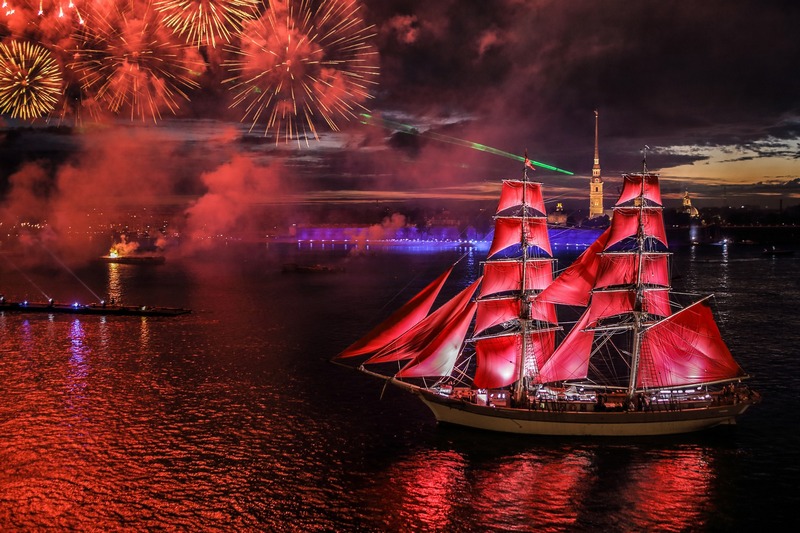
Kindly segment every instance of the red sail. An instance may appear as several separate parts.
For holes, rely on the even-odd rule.
[[[635,293],[631,291],[608,291],[594,293],[590,305],[552,356],[540,368],[537,383],[544,383],[574,379],[581,379],[587,377],[589,360],[591,355],[594,332],[586,329],[595,325],[600,318],[608,317],[624,313],[632,310],[635,299]]]
[[[584,251],[572,265],[565,270],[546,288],[537,296],[537,300],[567,305],[579,305],[584,306],[588,304],[591,291],[594,285],[600,261],[599,253],[605,248],[611,229],[606,229],[591,246]]]
[[[631,175],[624,175],[623,190],[615,205],[619,206],[636,198],[641,194],[644,198],[660,206],[663,205],[658,180],[658,175],[652,174],[633,174]],[[642,188],[642,182],[644,178],[644,188]]]
[[[644,294],[644,301],[643,310],[650,314],[665,317],[669,316],[672,312],[669,297],[669,291],[668,287],[663,289],[651,290],[646,290]]]
[[[475,329],[475,333],[480,333],[487,329],[515,319],[518,319],[520,315],[520,300],[515,297],[511,298],[507,298],[483,300],[479,300],[477,311]]]
[[[676,313],[648,328],[643,334],[641,361],[636,387],[651,388],[709,383],[744,376],[744,372],[734,360],[722,338],[706,300],[702,300]]]
[[[538,383],[547,383],[586,377],[593,338],[593,332],[583,331],[588,325],[590,317],[590,309],[587,309],[560,345],[548,360],[539,368],[539,372],[534,381]]]
[[[502,387],[512,384],[519,378],[520,367],[523,363],[522,350],[522,334],[513,335],[482,339],[476,342],[476,349],[477,359],[474,385],[478,388],[486,389]],[[528,351],[536,360],[537,369],[548,359],[553,350],[554,344],[554,331],[545,331],[543,332],[530,332],[527,339]]]
[[[540,183],[515,180],[504,180],[502,186],[501,194],[497,211],[499,213],[511,207],[523,205],[523,189],[525,196],[525,204],[533,208],[542,216],[546,216]]]
[[[479,300],[478,305],[475,328],[475,332],[479,333],[487,329],[520,317],[521,307],[519,298],[514,297],[490,299]],[[557,318],[554,305],[549,303],[533,300],[531,303],[530,318],[553,324],[557,323]]]
[[[636,284],[639,260],[637,254],[631,253],[608,253],[601,255],[597,277],[594,287],[600,288],[618,285]],[[646,284],[664,286],[669,286],[668,263],[666,254],[650,254],[644,253],[642,257],[642,276],[641,283]]]
[[[407,331],[422,320],[428,313],[447,278],[453,269],[452,265],[450,268],[427,286],[409,301],[366,335],[339,354],[338,358],[352,357],[378,351]]]
[[[480,296],[512,291],[520,291],[522,278],[522,262],[516,261],[491,261],[484,264],[484,279],[479,292]],[[539,260],[530,260],[525,262],[525,286],[527,290],[542,290],[552,282],[552,262],[549,258]]]
[[[521,243],[522,219],[520,218],[499,217],[495,221],[495,230],[493,240],[487,257],[491,257],[498,252],[513,245]],[[546,223],[546,219],[542,218],[531,218],[526,220],[527,224],[525,229],[526,233],[526,240],[529,245],[536,246],[547,252],[548,255],[552,255]]]
[[[667,241],[663,221],[661,208],[621,208],[615,209],[610,228],[611,232],[606,247],[610,247],[622,240],[628,237],[637,236],[640,214],[644,231],[646,237],[652,237],[658,240],[665,246],[667,246]]]
[[[481,280],[479,277],[476,281],[438,309],[407,331],[365,362],[370,364],[413,359],[425,350],[426,346],[434,341],[442,329],[446,329],[467,305]]]
[[[478,340],[476,344],[477,366],[474,381],[475,387],[487,389],[506,386],[515,382],[518,378],[521,361],[519,356],[521,349],[520,338],[519,334]]]
[[[476,302],[469,301],[467,307],[461,310],[446,327],[442,329],[436,337],[411,361],[396,374],[397,377],[421,377],[449,375],[454,366],[476,308]]]

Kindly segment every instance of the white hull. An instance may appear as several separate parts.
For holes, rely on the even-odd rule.
[[[539,435],[588,436],[645,436],[690,433],[718,426],[735,424],[735,418],[745,412],[750,405],[749,401],[726,405],[719,405],[674,411],[618,412],[560,412],[480,406],[459,400],[453,400],[422,389],[409,387],[404,383],[402,386],[417,395],[431,410],[439,422],[498,432]]]

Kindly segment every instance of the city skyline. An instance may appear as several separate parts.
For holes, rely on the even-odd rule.
[[[320,125],[307,140],[285,139],[248,120],[232,103],[235,95],[221,84],[225,74],[209,68],[196,91],[172,113],[165,111],[153,121],[103,115],[85,118],[73,129],[52,131],[62,121],[1,118],[5,214],[19,217],[50,213],[55,224],[72,224],[74,213],[116,202],[183,206],[189,226],[228,229],[241,223],[247,209],[267,203],[340,202],[489,199],[497,192],[496,179],[519,177],[523,164],[477,147],[522,155],[574,172],[573,177],[539,168],[532,177],[543,182],[547,206],[586,199],[593,161],[594,109],[602,114],[599,141],[607,206],[613,200],[621,173],[641,170],[642,148],[649,145],[648,168],[660,172],[666,205],[678,205],[687,189],[697,207],[751,205],[770,208],[787,207],[800,202],[798,167],[800,124],[799,78],[790,67],[800,55],[800,45],[791,36],[800,11],[792,2],[713,2],[691,7],[677,1],[631,5],[612,2],[497,1],[471,5],[450,1],[433,4],[412,0],[399,2],[350,2],[368,31],[357,36],[377,53],[380,71],[367,99],[359,96],[351,114],[336,117],[337,132]],[[204,57],[222,64],[231,51],[221,44],[196,47]],[[15,39],[14,26],[6,20],[4,42]],[[47,195],[35,194],[48,181],[54,184]],[[363,120],[361,105],[378,120]]]

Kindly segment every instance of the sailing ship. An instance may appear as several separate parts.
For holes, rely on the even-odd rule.
[[[455,264],[379,325],[334,358],[334,362],[360,361],[358,370],[416,394],[440,422],[499,432],[548,435],[624,436],[680,434],[734,423],[760,396],[742,383],[748,376],[733,358],[717,327],[707,296],[682,305],[670,285],[668,250],[658,174],[647,170],[646,153],[642,172],[625,174],[610,226],[568,267],[555,276],[555,260],[549,243],[541,183],[529,180],[526,164],[521,179],[503,181],[494,223],[496,230],[479,278],[435,311],[429,312]],[[568,332],[558,318],[571,309],[582,313]]]

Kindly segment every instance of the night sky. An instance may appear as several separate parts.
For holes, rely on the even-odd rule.
[[[4,219],[44,218],[56,229],[75,223],[75,215],[100,205],[168,203],[183,211],[188,230],[235,229],[243,205],[292,202],[488,198],[496,196],[498,179],[520,176],[520,162],[463,146],[470,141],[548,163],[575,172],[573,177],[537,169],[549,201],[585,202],[593,156],[595,108],[600,114],[600,160],[610,205],[620,173],[641,170],[643,146],[648,145],[648,168],[660,172],[667,206],[676,205],[686,189],[699,207],[738,203],[773,207],[800,204],[800,76],[796,67],[800,62],[800,7],[793,1],[764,0],[650,1],[593,0],[545,1],[367,0],[352,11],[378,74],[366,84],[369,95],[352,95],[352,112],[331,111],[339,131],[334,132],[317,116],[318,139],[300,142],[276,140],[264,123],[233,104],[237,92],[229,80],[232,56],[250,68],[261,68],[264,55],[236,56],[242,41],[234,34],[229,44],[189,46],[181,52],[193,84],[180,87],[187,97],[175,96],[172,108],[161,104],[158,117],[139,115],[139,109],[102,110],[96,87],[76,101],[80,64],[63,73],[73,105],[61,120],[62,102],[47,119],[23,120],[0,114]],[[42,17],[22,23],[6,14],[0,21],[2,43],[27,40],[42,43],[63,67],[78,55],[74,37]],[[357,120],[365,108],[375,117],[370,125]],[[131,11],[141,16],[146,2]],[[27,0],[17,0],[19,16]],[[96,0],[91,7],[109,4],[108,0]],[[102,25],[88,18],[87,28]],[[156,26],[153,36],[168,35]]]
[[[601,162],[604,176],[611,177],[639,167],[643,145],[651,146],[650,166],[692,188],[702,183],[724,184],[766,183],[796,203],[799,183],[800,83],[796,65],[800,63],[800,40],[793,36],[800,19],[800,8],[795,3],[770,1],[650,2],[581,1],[559,2],[416,2],[371,3],[370,9],[381,27],[382,89],[377,106],[387,113],[400,108],[415,117],[463,118],[458,127],[449,127],[453,134],[518,153],[526,148],[541,159],[586,176],[592,167],[593,109],[599,109]]]

